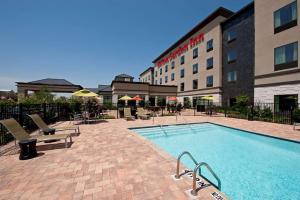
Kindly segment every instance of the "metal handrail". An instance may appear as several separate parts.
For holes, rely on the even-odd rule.
[[[201,176],[201,166],[205,166],[214,177],[217,181],[218,182],[217,189],[221,190],[221,182],[219,178],[208,164],[204,162],[202,162],[198,164],[197,165],[194,170],[193,173],[193,187],[191,193],[191,194],[195,196],[197,195],[196,178],[196,172],[199,170]]]
[[[186,151],[183,152],[178,156],[177,161],[177,168],[175,178],[178,179],[180,178],[179,169],[180,171],[180,160],[182,156],[187,155],[188,155],[195,164],[196,165],[198,165],[198,163],[195,159],[191,154],[190,152]],[[200,172],[199,173],[200,175]]]

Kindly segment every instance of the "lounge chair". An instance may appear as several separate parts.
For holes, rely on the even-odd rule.
[[[32,115],[28,115],[34,122],[38,127],[40,132],[42,132],[46,133],[58,131],[73,130],[78,134],[80,133],[79,126],[73,125],[63,127],[59,127],[53,128],[49,127],[38,114],[34,114]]]
[[[293,130],[296,130],[296,127],[299,126],[300,126],[300,123],[298,123],[294,122],[294,125]]]
[[[67,149],[68,145],[67,142],[67,138],[70,138],[70,145],[72,142],[72,138],[70,134],[66,134],[48,135],[29,135],[15,119],[11,118],[10,119],[2,120],[0,122],[14,137],[16,140],[20,141],[26,139],[37,139],[37,142],[44,142],[56,140],[65,140],[65,146]]]
[[[131,109],[129,108],[124,108],[124,118],[127,120],[135,120],[135,117],[131,115]]]
[[[138,118],[143,119],[150,119],[150,117],[146,111],[145,112],[144,108],[137,108],[137,114]]]

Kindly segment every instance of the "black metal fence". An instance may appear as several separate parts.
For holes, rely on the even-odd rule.
[[[13,118],[17,120],[26,130],[30,132],[38,128],[36,126],[32,121],[27,115],[32,114],[39,114],[43,119],[47,123],[53,123],[57,121],[69,120],[72,113],[79,109],[80,109],[80,105],[64,103],[63,104],[59,103],[53,104],[27,104],[5,105],[0,105],[0,120],[5,119]],[[5,144],[13,139],[11,134],[8,134],[5,128],[0,124],[0,145]]]
[[[286,124],[291,124],[295,121],[300,122],[300,104],[296,104],[292,106],[281,105],[272,103],[257,103],[249,105],[225,107],[220,104],[206,102],[208,103],[196,105],[192,107],[184,107],[176,105],[158,106],[150,106],[142,105],[145,109],[149,110],[152,116],[175,116],[178,111],[183,115],[188,116],[197,116],[206,115],[223,116],[227,117],[270,122]],[[111,114],[116,118],[122,118],[124,114],[124,107],[131,107],[132,115],[135,115],[137,110],[137,105],[133,105],[113,104],[111,103],[99,105],[87,105],[63,103],[57,103],[53,104],[28,104],[6,105],[0,105],[0,120],[3,119],[14,118],[28,131],[34,131],[37,127],[27,115],[35,113],[39,114],[44,119],[46,123],[52,123],[59,121],[69,120],[71,115],[77,112],[80,112],[84,110],[91,112],[96,110],[101,113],[104,110],[112,110]],[[5,144],[13,139],[11,135],[7,133],[4,127],[0,124],[0,145]]]

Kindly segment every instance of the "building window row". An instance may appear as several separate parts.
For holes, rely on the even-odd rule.
[[[287,69],[291,68],[298,67],[298,42],[294,42],[274,49],[274,59],[275,64],[274,69],[275,71]]]
[[[297,1],[295,1],[278,10],[274,12],[274,32],[275,34],[283,31],[297,25]]]
[[[208,41],[207,44],[207,52],[214,50],[213,49],[213,39],[212,39]]]
[[[213,87],[213,76],[211,75],[212,76],[207,76],[206,83],[206,87]],[[192,82],[192,86],[193,90],[199,89],[198,88],[198,79],[194,79]],[[185,83],[183,82],[181,83],[180,84],[180,90],[181,92],[185,91]]]
[[[207,60],[207,68],[206,66],[207,70],[214,68],[213,67],[213,57],[209,58]]]
[[[232,63],[236,61],[237,57],[237,52],[234,50],[230,50],[229,52],[228,50],[227,57],[227,63]]]
[[[229,82],[233,82],[237,80],[237,72],[235,71],[231,71],[233,72],[228,72],[227,75],[227,81]]]
[[[199,73],[198,72],[198,63],[194,64],[193,65],[193,74]]]
[[[229,43],[234,41],[235,39],[236,41],[237,35],[236,29],[235,31],[234,29],[227,32],[227,42]]]

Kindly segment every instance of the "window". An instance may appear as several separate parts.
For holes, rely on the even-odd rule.
[[[193,49],[193,59],[197,58],[198,56],[198,48],[194,48],[196,49]]]
[[[174,69],[175,67],[175,61],[172,61],[171,65],[171,69]]]
[[[212,87],[213,85],[213,76],[208,76],[207,79],[206,86],[208,87]]]
[[[193,80],[193,89],[198,89],[198,80],[196,79],[197,80]]]
[[[294,2],[274,12],[274,32],[275,34],[290,28],[296,26],[297,24],[297,1],[294,1]]]
[[[165,83],[169,82],[168,81],[168,76],[165,76]]]
[[[207,60],[207,69],[212,69],[213,67],[213,57],[212,57],[208,59]]]
[[[150,75],[148,75],[148,81],[150,81]]]
[[[237,34],[235,30],[230,30],[229,32],[228,30],[227,37],[227,42],[231,42],[235,40],[237,36]]]
[[[208,41],[207,44],[207,52],[214,50],[213,49],[213,39],[212,39]]]
[[[162,78],[160,78],[160,86],[162,83]]]
[[[180,91],[184,91],[184,83],[181,83],[180,86]]]
[[[166,65],[165,68],[165,72],[168,72],[168,65]]]
[[[228,72],[227,76],[227,80],[228,82],[232,82],[237,80],[237,72],[235,71],[231,71],[233,72]]]
[[[180,73],[180,77],[183,78],[185,74],[184,73],[184,69],[181,69]]]
[[[298,66],[298,42],[293,43],[289,44],[277,48],[276,47],[274,51],[275,65],[275,71],[280,70],[286,69],[293,68]]]
[[[185,56],[181,56],[180,60],[180,64],[183,65],[185,62]]]
[[[155,80],[155,85],[158,85],[158,80]]]
[[[235,62],[237,58],[237,52],[234,50],[230,50],[227,54],[227,62],[230,63]]]
[[[160,75],[162,75],[162,68],[160,68]]]
[[[156,78],[158,74],[156,70],[155,72],[155,76]]]
[[[175,78],[175,74],[173,72],[171,75],[171,81],[174,81]]]
[[[194,64],[193,65],[193,74],[199,73],[198,72],[198,63]]]

